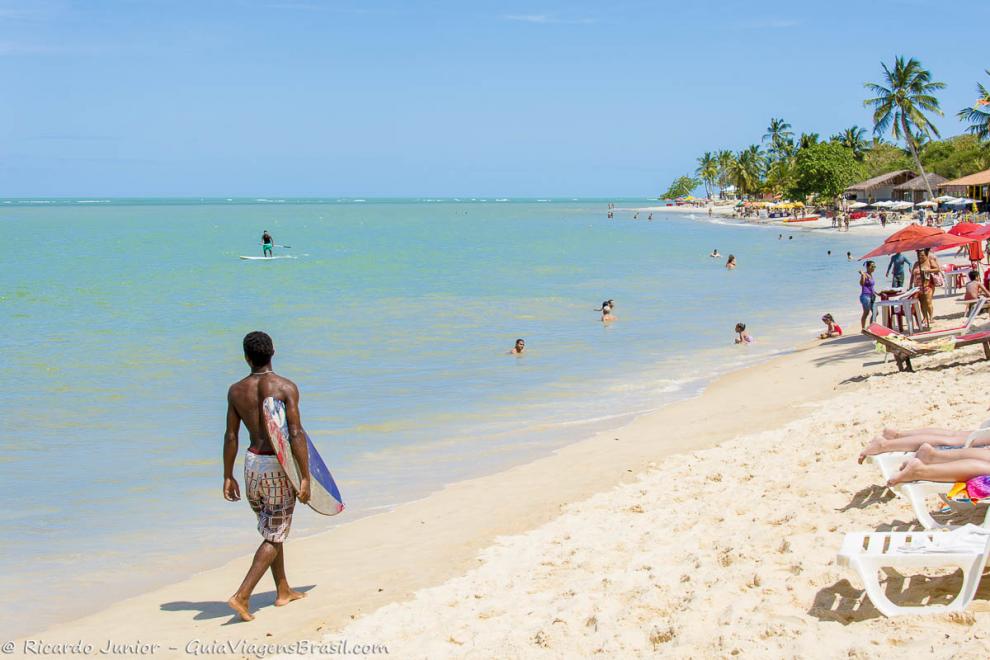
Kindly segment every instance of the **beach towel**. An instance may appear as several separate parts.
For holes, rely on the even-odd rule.
[[[990,498],[990,475],[982,475],[973,478],[965,482],[957,482],[950,490],[947,496],[950,499],[962,499],[958,496],[964,496],[974,503]]]
[[[913,536],[910,542],[898,547],[897,551],[905,554],[956,553],[981,553],[985,549],[990,530],[973,524],[968,524],[951,531],[930,535],[920,534]]]

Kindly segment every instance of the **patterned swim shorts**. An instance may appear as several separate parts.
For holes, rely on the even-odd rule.
[[[283,469],[274,455],[258,455],[247,451],[244,466],[244,478],[248,502],[258,518],[258,531],[267,540],[274,543],[283,543],[289,534],[296,497],[294,489]]]

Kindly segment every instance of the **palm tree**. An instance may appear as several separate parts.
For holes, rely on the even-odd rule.
[[[736,155],[735,160],[730,169],[730,176],[734,184],[742,194],[756,194],[760,189],[765,167],[765,157],[758,145],[751,145],[746,149],[741,151]]]
[[[767,133],[762,137],[762,142],[770,141],[770,150],[779,157],[786,154],[788,147],[792,142],[793,132],[790,131],[791,125],[780,118],[772,118],[767,129]]]
[[[711,192],[719,173],[717,157],[710,152],[706,152],[705,154],[697,159],[698,165],[696,173],[704,182],[707,198],[711,199]]]
[[[990,139],[990,112],[987,108],[990,104],[990,92],[982,83],[978,83],[977,88],[979,97],[973,106],[965,108],[957,113],[959,119],[970,123],[967,131],[977,136],[979,140],[984,141]],[[990,76],[990,69],[984,71]]]
[[[925,112],[943,115],[934,92],[945,87],[944,83],[931,80],[931,73],[922,67],[919,61],[913,58],[907,60],[902,56],[897,56],[892,69],[883,63],[883,84],[865,82],[865,87],[875,96],[864,101],[864,106],[873,108],[874,134],[881,134],[890,129],[895,139],[904,140],[926,185],[930,198],[935,198],[918,154],[920,136],[939,135],[938,131]]]
[[[818,144],[820,140],[819,133],[802,133],[798,141],[799,149],[803,149]]]
[[[795,159],[790,157],[774,161],[768,165],[766,172],[766,180],[765,185],[766,189],[773,193],[782,195],[786,193],[793,183],[795,166]]]
[[[730,183],[731,177],[731,173],[735,159],[734,154],[728,150],[720,150],[716,156],[718,171],[718,184],[720,191],[720,196],[724,196],[724,191]]]
[[[862,160],[869,145],[865,138],[866,129],[854,125],[831,137],[831,140],[840,144],[851,150],[857,160]]]

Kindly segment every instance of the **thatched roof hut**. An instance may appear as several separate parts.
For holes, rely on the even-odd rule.
[[[918,176],[902,184],[898,185],[893,188],[894,199],[898,201],[908,201],[914,203],[922,202],[929,198],[928,189],[924,180],[927,178],[928,184],[933,192],[938,190],[939,184],[948,180],[944,177],[935,173],[927,173],[926,177]]]
[[[849,187],[844,192],[844,196],[848,199],[866,202],[893,200],[893,192],[895,187],[905,183],[917,176],[912,170],[899,170],[893,172],[885,173]]]

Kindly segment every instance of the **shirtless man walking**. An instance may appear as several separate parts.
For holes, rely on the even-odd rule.
[[[245,457],[244,476],[247,499],[258,520],[257,529],[264,539],[255,554],[251,566],[238,590],[228,601],[228,605],[245,621],[254,620],[249,608],[250,596],[265,572],[270,569],[277,591],[274,606],[283,606],[306,595],[290,588],[285,572],[283,544],[289,533],[296,496],[302,504],[308,502],[311,494],[307,446],[298,408],[299,390],[293,382],[274,373],[271,365],[274,349],[272,339],[265,333],[256,331],[244,336],[243,347],[245,358],[251,370],[250,374],[230,387],[223,450],[224,473],[223,494],[227,501],[239,501],[240,487],[232,474],[238,448],[238,433],[242,421],[250,435],[250,443]],[[277,459],[262,421],[261,403],[268,397],[273,397],[285,403],[291,450],[300,471],[300,488],[297,495]]]

